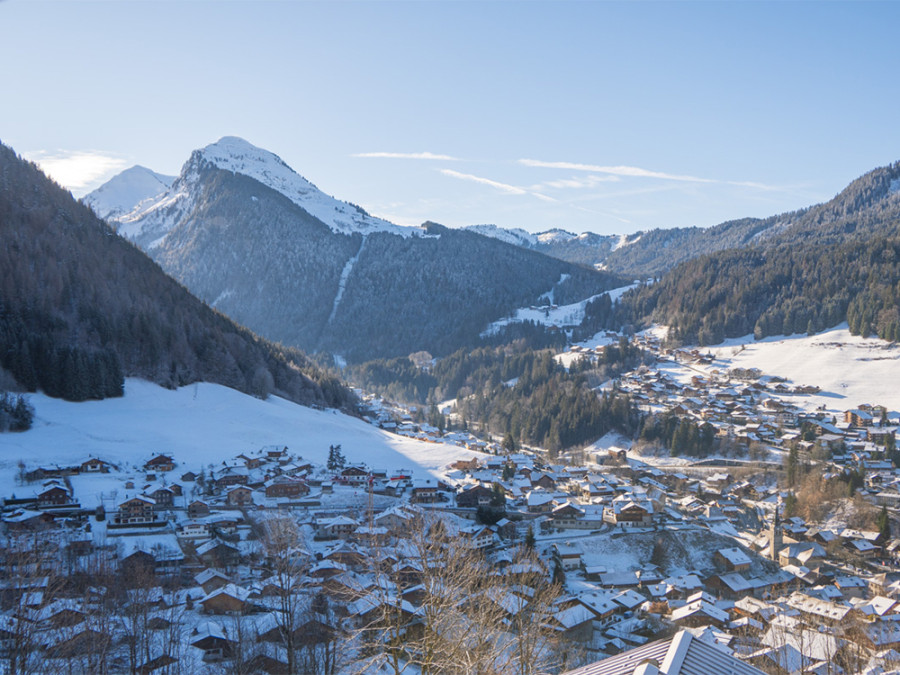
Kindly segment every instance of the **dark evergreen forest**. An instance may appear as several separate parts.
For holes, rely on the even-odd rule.
[[[355,400],[340,382],[322,372],[301,353],[264,341],[194,298],[133,245],[120,237],[85,206],[4,145],[0,150],[0,366],[15,378],[20,388],[78,401],[121,395],[124,376],[138,376],[172,388],[200,380],[217,383],[259,396],[277,393],[300,403],[352,408]]]

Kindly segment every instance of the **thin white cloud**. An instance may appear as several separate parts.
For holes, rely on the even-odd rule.
[[[537,189],[547,187],[557,189],[575,189],[592,188],[601,183],[616,182],[621,180],[620,176],[610,175],[600,175],[590,174],[584,177],[575,177],[550,181],[541,184]]]
[[[520,164],[531,167],[586,171],[624,177],[644,177],[687,182],[714,183],[719,181],[686,175],[681,175],[658,172],[631,166],[606,166],[566,162],[549,162],[531,159],[519,159]]]
[[[541,200],[549,202],[556,202],[557,200],[538,191],[500,182],[490,179],[449,169],[440,169],[439,171],[444,175],[489,186],[508,194],[521,195],[529,195]]]
[[[437,154],[429,152],[411,153],[387,152],[369,152],[367,153],[357,153],[352,155],[352,157],[359,158],[377,158],[400,159],[427,160],[460,161],[457,157],[441,154]]]
[[[520,159],[517,163],[531,167],[584,171],[603,174],[617,179],[621,177],[630,177],[653,178],[671,181],[695,183],[729,185],[768,191],[776,191],[785,189],[751,181],[733,181],[704,178],[688,175],[672,174],[644,169],[639,167],[622,165],[616,166],[607,166],[568,162],[552,162],[530,159]],[[553,183],[546,184],[556,187],[590,187],[571,184],[552,185]],[[567,181],[556,181],[561,184]]]
[[[489,186],[509,194],[524,195],[529,193],[526,189],[508,184],[503,183],[486,178],[459,172],[449,169],[439,169],[440,173],[448,176]]]
[[[84,190],[122,170],[128,165],[128,161],[115,155],[98,151],[36,151],[23,154],[25,158],[38,164],[43,171],[61,185],[75,192]]]

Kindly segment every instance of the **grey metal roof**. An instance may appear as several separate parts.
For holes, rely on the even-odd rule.
[[[650,661],[657,667],[660,675],[762,675],[762,671],[732,656],[724,650],[695,638],[687,631],[681,631],[672,638],[658,641],[624,652],[620,654],[568,672],[563,675],[632,675],[641,664]]]

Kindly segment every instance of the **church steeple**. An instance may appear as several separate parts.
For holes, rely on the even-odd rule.
[[[781,498],[779,497],[775,507],[774,517],[771,524],[768,536],[770,557],[773,561],[778,562],[778,553],[783,546],[783,534],[779,519],[779,509],[781,505]]]

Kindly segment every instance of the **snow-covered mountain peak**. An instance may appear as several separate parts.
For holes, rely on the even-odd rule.
[[[346,234],[357,232],[367,234],[372,232],[385,231],[404,236],[422,234],[418,228],[400,227],[382,219],[371,216],[360,207],[336,199],[323,193],[313,184],[297,173],[278,156],[237,137],[227,136],[214,143],[194,152],[183,170],[179,181],[188,182],[198,175],[197,171],[207,165],[247,176],[280,193],[330,227],[333,231]]]
[[[566,242],[576,238],[575,234],[558,228],[554,228],[545,232],[540,233],[536,236],[540,242],[545,244]]]
[[[358,206],[338,200],[325,194],[314,185],[296,172],[275,154],[234,136],[226,136],[213,143],[193,152],[179,175],[164,192],[158,192],[150,199],[132,201],[130,210],[125,209],[110,218],[118,223],[119,232],[149,249],[161,245],[168,233],[192,211],[198,193],[197,187],[205,172],[216,169],[246,176],[279,193],[326,225],[334,232],[343,234],[385,232],[405,237],[425,235],[420,228],[402,227],[371,215]]]
[[[83,198],[84,202],[91,207],[98,216],[105,219],[114,219],[128,212],[141,202],[169,190],[176,177],[159,174],[143,166],[137,165],[123,171]]]
[[[294,172],[282,159],[273,153],[256,146],[239,137],[225,136],[216,142],[194,151],[186,167],[197,162],[211,164],[220,169],[242,174],[264,182],[277,183],[279,179],[295,182],[301,181],[314,190],[313,185]]]

